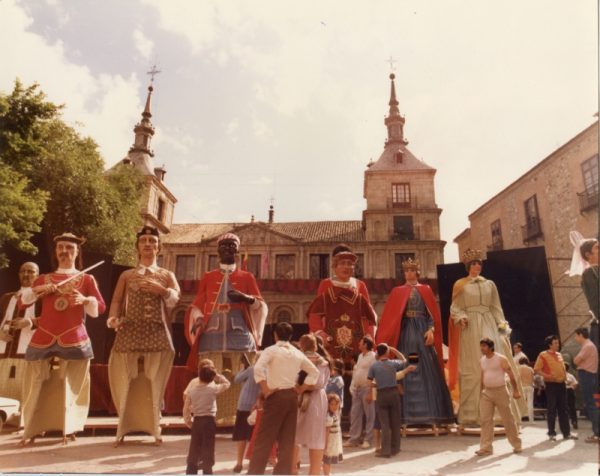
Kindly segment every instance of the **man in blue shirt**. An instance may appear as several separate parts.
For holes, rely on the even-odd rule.
[[[377,390],[376,410],[381,426],[381,437],[382,441],[381,452],[375,456],[388,458],[400,452],[400,398],[397,386],[397,380],[403,379],[406,374],[417,370],[414,365],[407,366],[406,360],[402,354],[394,348],[382,343],[377,346],[377,361],[370,366],[367,378]],[[390,354],[394,355],[396,359],[389,359]],[[372,401],[373,395],[372,391],[370,398]]]

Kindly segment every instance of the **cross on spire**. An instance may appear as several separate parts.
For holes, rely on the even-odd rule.
[[[389,59],[385,60],[385,62],[389,62],[390,66],[390,70],[391,72],[395,71],[396,67],[395,69],[394,63],[398,62],[396,61],[398,60],[394,60],[392,56],[390,56]]]
[[[161,70],[158,70],[156,64],[154,64],[151,69],[151,70],[146,73],[151,76],[151,85],[153,84],[154,78],[157,74],[161,73]]]

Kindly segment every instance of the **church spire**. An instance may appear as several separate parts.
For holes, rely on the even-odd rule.
[[[135,139],[134,143],[128,152],[143,152],[153,157],[154,153],[150,148],[151,139],[155,132],[154,126],[150,120],[152,116],[150,108],[151,104],[151,98],[153,90],[152,83],[148,88],[148,93],[144,110],[142,113],[142,118],[140,122],[134,126]]]
[[[389,77],[391,81],[391,88],[389,104],[389,113],[384,122],[388,130],[388,137],[386,141],[386,145],[388,144],[397,143],[406,145],[409,142],[404,139],[403,129],[405,121],[404,117],[400,115],[399,103],[396,97],[395,82],[394,84],[395,74],[391,73]]]

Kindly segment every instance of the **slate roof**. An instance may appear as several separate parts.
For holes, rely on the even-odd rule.
[[[398,142],[390,142],[385,146],[384,150],[378,160],[371,165],[367,170],[370,171],[397,171],[420,170],[435,170],[435,169],[419,159],[403,144],[399,144]],[[400,149],[404,154],[402,163],[397,163],[396,154]]]
[[[334,243],[345,242],[356,242],[365,241],[365,234],[362,228],[362,222],[358,220],[351,221],[320,221],[298,222],[277,222],[270,224],[262,222],[248,223],[224,223],[202,224],[173,224],[170,233],[161,238],[164,244],[191,244],[210,240],[228,231],[255,226],[289,237],[294,240],[305,243],[318,242],[330,242]]]

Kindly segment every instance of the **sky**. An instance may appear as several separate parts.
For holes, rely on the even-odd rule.
[[[457,248],[452,240],[468,226],[468,215],[594,121],[598,108],[598,14],[595,0],[380,0],[376,1],[200,0],[0,0],[0,92],[9,93],[18,77],[27,85],[37,81],[52,102],[65,104],[64,121],[96,140],[108,168],[125,156],[133,141],[133,128],[143,109],[150,77],[146,74],[155,63],[161,72],[154,78],[153,113],[155,164],[167,168],[166,184],[177,198],[174,223],[207,222],[249,222],[252,215],[265,222],[272,199],[276,221],[360,220],[366,203],[362,195],[365,165],[380,156],[387,133],[383,121],[388,111],[391,66],[396,76],[396,89],[410,151],[435,169],[436,202],[443,210],[440,221],[446,262],[457,262]]]

